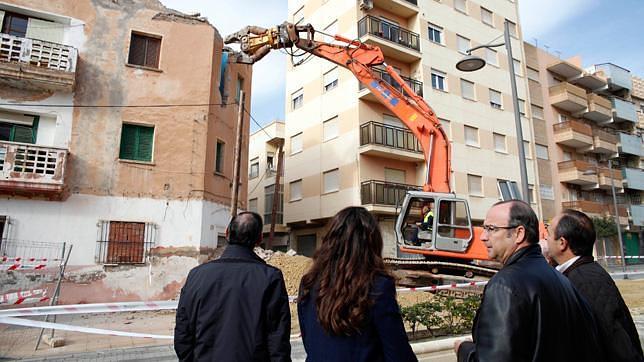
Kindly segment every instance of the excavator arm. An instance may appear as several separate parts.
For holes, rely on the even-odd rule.
[[[351,71],[355,76],[379,101],[402,121],[417,138],[423,151],[427,170],[423,187],[424,191],[450,193],[451,156],[450,143],[442,126],[431,107],[411,89],[394,69],[385,63],[383,53],[378,47],[365,44],[357,40],[351,40],[338,35],[332,35],[338,44],[334,44],[315,40],[316,32],[311,24],[299,25],[285,22],[270,29],[253,26],[248,26],[224,39],[225,44],[239,43],[242,52],[235,54],[237,62],[251,64],[260,60],[273,49],[298,48],[315,56],[325,59]],[[382,66],[395,82],[401,87],[402,91],[385,81],[372,69],[377,66]]]

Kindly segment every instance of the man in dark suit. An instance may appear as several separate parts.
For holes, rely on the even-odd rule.
[[[620,293],[611,277],[594,259],[592,255],[596,235],[592,221],[588,216],[581,212],[574,210],[565,210],[554,218],[549,228],[548,247],[548,254],[558,264],[557,269],[565,275],[586,299],[590,305],[599,328],[600,339],[603,343],[607,361],[644,361],[643,353],[638,334],[630,313]]]
[[[290,313],[284,280],[281,271],[267,264],[254,253],[253,249],[262,239],[262,219],[258,214],[251,212],[243,212],[233,218],[227,230],[229,244],[221,258],[201,265],[191,270],[182,289],[177,311],[174,344],[177,355],[181,361],[205,360],[212,361],[290,361]]]

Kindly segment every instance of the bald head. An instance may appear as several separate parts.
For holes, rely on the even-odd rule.
[[[261,240],[263,223],[260,215],[253,212],[243,212],[233,217],[228,227],[228,240],[230,244],[236,244],[245,246],[251,248],[258,244]]]
[[[539,242],[539,222],[537,217],[530,205],[523,201],[519,200],[509,200],[505,201],[500,201],[493,205],[493,207],[509,208],[508,219],[508,225],[523,225],[526,231],[526,241],[531,244],[535,244]]]

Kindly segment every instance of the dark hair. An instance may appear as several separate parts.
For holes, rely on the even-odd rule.
[[[382,258],[383,242],[379,226],[375,218],[363,207],[347,207],[336,214],[330,222],[328,232],[324,237],[321,246],[314,254],[311,269],[303,276],[300,288],[300,300],[306,299],[313,288],[319,288],[316,300],[317,316],[323,329],[329,334],[338,335],[349,335],[359,332],[361,324],[373,302],[370,297],[370,292],[373,282],[377,275],[389,275]]]
[[[588,256],[592,255],[594,242],[595,244],[596,234],[592,220],[584,213],[576,210],[566,209],[562,211],[561,216],[554,231],[555,240],[564,237],[567,241],[572,253],[578,256]]]
[[[528,203],[521,200],[508,200],[495,203],[493,206],[508,204],[511,204],[510,209],[510,213],[508,223],[509,226],[524,226],[526,233],[526,240],[531,244],[535,244],[539,242],[539,222],[535,213]],[[511,230],[507,231],[511,233]]]
[[[261,238],[263,223],[261,216],[255,212],[245,211],[247,212],[242,212],[232,218],[228,227],[228,240],[230,244],[237,244],[253,248]]]

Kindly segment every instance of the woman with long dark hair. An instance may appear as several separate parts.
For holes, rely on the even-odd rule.
[[[362,207],[348,207],[338,212],[330,222],[328,231],[314,256],[311,269],[302,277],[298,300],[298,312],[300,327],[308,361],[417,361],[408,342],[395,294],[395,284],[382,259],[383,242],[378,223],[372,215]]]

